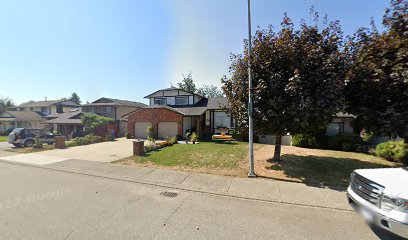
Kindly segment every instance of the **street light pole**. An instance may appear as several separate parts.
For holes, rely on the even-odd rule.
[[[249,125],[249,170],[248,177],[252,178],[256,176],[254,170],[254,162],[253,141],[253,110],[252,89],[253,91],[251,72],[251,55],[252,51],[251,38],[251,29],[250,0],[248,0],[248,36],[249,34],[248,43],[248,69],[249,91],[248,111]]]

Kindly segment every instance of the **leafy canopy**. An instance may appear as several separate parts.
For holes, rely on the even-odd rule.
[[[252,40],[253,51],[251,56],[248,56],[248,46],[246,42],[244,54],[232,55],[232,63],[230,67],[231,78],[224,76],[222,80],[224,91],[231,104],[231,111],[233,115],[243,127],[247,127],[248,99],[248,61],[250,57],[252,63],[253,99],[254,126],[256,131],[268,134],[283,135],[288,132],[295,133],[305,133],[323,130],[334,114],[343,108],[343,91],[345,71],[346,67],[343,54],[341,50],[343,46],[342,33],[338,22],[326,23],[324,29],[319,29],[317,25],[318,17],[317,13],[314,24],[309,25],[302,21],[299,30],[295,30],[291,19],[285,14],[280,31],[276,33],[272,27],[263,30],[258,30]]]
[[[363,127],[368,131],[377,134],[386,134],[390,136],[394,136],[398,135],[407,139],[408,135],[408,31],[408,1],[404,0],[391,0],[391,7],[387,9],[383,19],[383,24],[386,29],[382,34],[375,30],[360,29],[350,41],[348,49],[352,65],[347,76],[346,93],[347,107],[347,111],[356,115],[355,125]]]
[[[87,133],[93,133],[96,128],[100,126],[106,125],[115,122],[112,119],[107,117],[95,114],[86,114],[81,117],[82,126],[83,124],[84,128],[84,131]]]
[[[0,113],[6,111],[10,108],[14,106],[15,106],[14,101],[12,99],[5,97],[0,97]]]

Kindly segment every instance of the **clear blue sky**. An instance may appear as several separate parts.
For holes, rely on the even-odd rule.
[[[182,74],[191,71],[197,85],[208,84],[220,85],[220,78],[228,72],[230,53],[240,53],[243,48],[243,39],[247,37],[246,12],[246,0],[57,0],[0,0],[0,96],[13,98],[16,103],[32,100],[55,99],[69,96],[73,91],[77,92],[83,101],[94,101],[101,96],[145,102],[144,96],[158,89],[170,86],[170,82],[175,83],[181,80]],[[271,24],[278,27],[285,11],[297,24],[301,18],[309,19],[309,9],[312,4],[321,15],[328,14],[330,19],[340,19],[345,34],[351,34],[360,26],[368,27],[372,16],[380,27],[383,11],[389,4],[389,0],[344,0],[340,1],[324,0],[252,0],[253,26],[265,27]]]

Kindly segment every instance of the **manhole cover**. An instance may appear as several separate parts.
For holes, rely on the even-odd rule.
[[[166,192],[168,191],[160,193],[160,195],[168,197],[176,197],[177,195],[177,193],[173,192]]]

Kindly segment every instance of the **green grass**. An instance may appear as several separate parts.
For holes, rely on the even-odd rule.
[[[282,163],[272,163],[267,169],[271,171],[271,177],[287,180],[293,180],[302,182],[315,184],[321,186],[327,187],[334,186],[345,187],[349,184],[349,180],[351,172],[356,169],[396,167],[400,165],[393,162],[387,161],[383,158],[361,153],[337,151],[323,150],[315,150],[317,154],[311,155],[301,156],[294,154],[282,154]]]
[[[6,151],[20,153],[31,153],[40,152],[44,151],[51,150],[55,149],[54,145],[49,145],[45,144],[44,143],[43,148],[25,147],[19,147],[21,148],[13,147],[11,148],[4,151]]]
[[[8,138],[7,136],[0,136],[0,142],[7,142]]]
[[[199,167],[212,168],[238,168],[244,157],[245,157],[247,152],[247,143],[238,142],[223,143],[202,142],[198,144],[178,144],[168,147],[147,153],[143,156],[135,156],[130,158],[138,163],[144,163],[148,162],[163,166]]]

